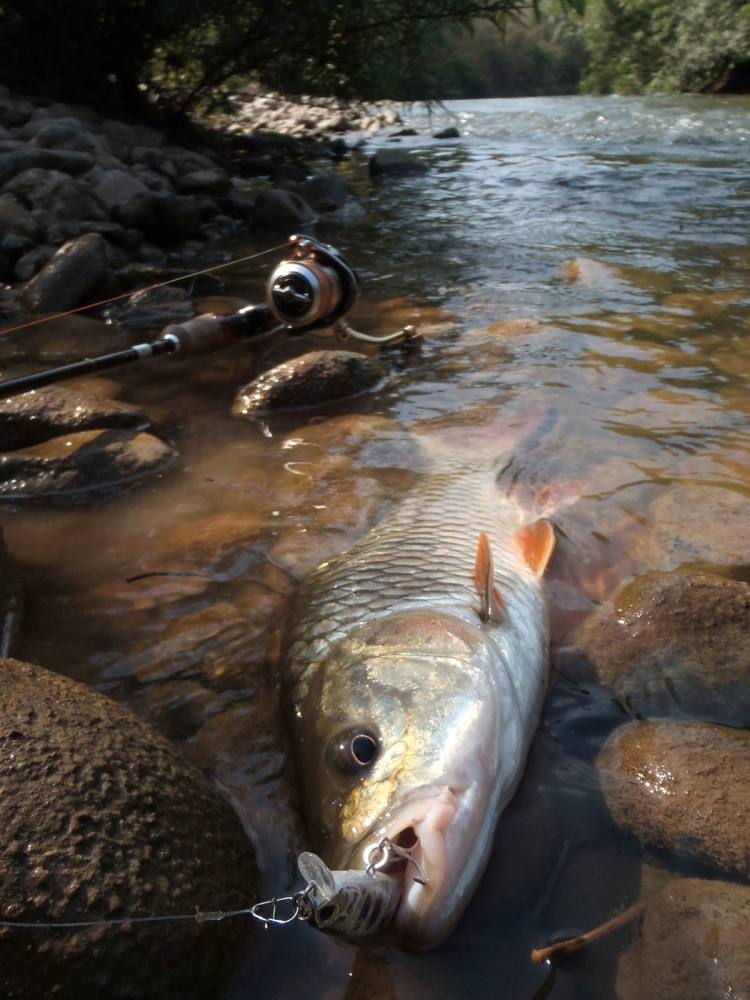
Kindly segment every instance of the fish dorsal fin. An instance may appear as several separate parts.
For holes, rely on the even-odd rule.
[[[480,617],[484,622],[501,623],[506,609],[505,603],[500,592],[493,579],[493,563],[490,543],[486,532],[480,532],[477,547],[474,571],[474,582],[481,601],[480,612]]]
[[[540,519],[519,529],[514,536],[515,542],[525,562],[538,578],[542,576],[548,564],[554,549],[555,541],[554,529],[549,521]]]

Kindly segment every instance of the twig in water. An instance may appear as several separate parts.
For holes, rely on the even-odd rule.
[[[636,903],[610,920],[583,934],[557,942],[544,948],[531,950],[531,960],[536,966],[545,962],[555,960],[577,951],[640,917],[645,908],[643,903]]]

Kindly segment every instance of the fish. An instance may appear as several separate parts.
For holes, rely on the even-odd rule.
[[[334,870],[365,869],[384,837],[413,859],[415,865],[397,859],[384,871],[401,877],[401,897],[392,925],[399,943],[416,950],[436,946],[451,932],[480,880],[491,851],[495,826],[519,784],[541,711],[548,675],[548,626],[541,579],[555,546],[552,493],[532,491],[529,499],[500,473],[523,441],[531,442],[543,432],[546,419],[537,414],[486,427],[417,435],[431,462],[414,489],[363,537],[340,555],[318,566],[301,586],[288,629],[282,675],[308,832],[318,854]]]

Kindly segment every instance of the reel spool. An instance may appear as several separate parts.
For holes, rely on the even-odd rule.
[[[267,288],[267,304],[273,315],[286,326],[301,332],[330,326],[351,309],[356,297],[358,284],[356,274],[333,248],[309,237],[293,236],[294,249],[292,255],[280,263],[271,274]]]

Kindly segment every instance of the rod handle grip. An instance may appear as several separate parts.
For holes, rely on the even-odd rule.
[[[169,325],[163,331],[160,339],[171,338],[177,342],[176,354],[183,356],[213,352],[226,346],[234,340],[232,330],[222,322],[222,318],[213,314],[202,314],[182,323]]]

